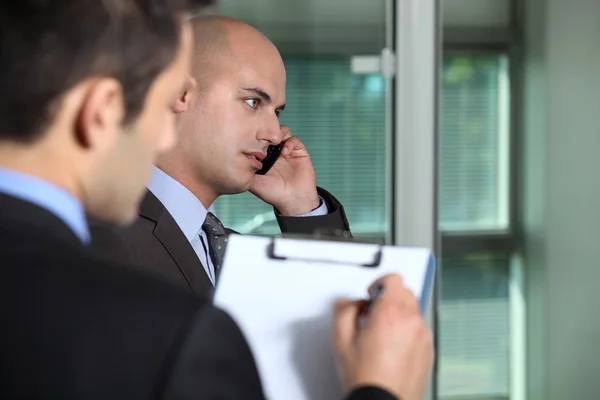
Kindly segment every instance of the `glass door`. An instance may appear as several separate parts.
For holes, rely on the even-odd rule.
[[[357,70],[354,57],[378,54],[389,45],[389,25],[386,1],[332,0],[221,0],[216,12],[238,18],[253,25],[273,41],[282,55],[287,71],[287,106],[281,117],[282,122],[290,127],[292,133],[300,138],[308,148],[316,170],[318,185],[333,193],[343,204],[355,236],[385,240],[391,233],[389,146],[390,82],[377,68]],[[247,193],[220,199],[216,205],[219,216],[228,226],[243,233],[274,234],[280,232],[271,207]]]

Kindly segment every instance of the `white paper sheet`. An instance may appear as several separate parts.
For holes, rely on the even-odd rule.
[[[421,301],[421,309],[425,310],[435,274],[435,263],[430,251],[418,248],[383,247],[379,267],[368,267],[359,265],[372,263],[380,246],[368,244],[303,240],[280,238],[275,239],[274,254],[288,259],[282,260],[270,258],[268,248],[273,241],[271,238],[234,235],[230,237],[214,300],[215,304],[230,313],[244,333],[254,354],[267,397],[274,400],[329,400],[343,397],[338,381],[331,342],[331,324],[333,303],[339,298],[364,298],[368,287],[374,280],[388,273],[397,273],[403,276],[405,283]]]

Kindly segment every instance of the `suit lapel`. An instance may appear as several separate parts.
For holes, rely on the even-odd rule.
[[[143,217],[148,218],[156,222],[156,226],[153,232],[154,236],[158,239],[169,253],[195,294],[210,293],[214,290],[211,282],[207,275],[203,266],[193,248],[169,212],[155,196],[148,190],[141,204],[139,214]]]

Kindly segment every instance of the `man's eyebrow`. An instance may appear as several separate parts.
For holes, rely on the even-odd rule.
[[[271,97],[267,92],[260,88],[256,87],[252,87],[250,88],[241,88],[245,91],[254,93],[260,97],[265,101],[269,103],[273,102]],[[284,104],[280,106],[275,109],[280,112],[284,110],[286,105]]]
[[[254,88],[243,88],[243,90],[257,94],[259,96],[265,101],[269,103],[273,102],[272,101],[272,99],[270,95],[263,90],[257,87],[252,87]]]

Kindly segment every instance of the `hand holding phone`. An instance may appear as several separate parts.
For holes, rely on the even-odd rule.
[[[289,128],[281,124],[281,143],[269,146],[266,150],[266,155],[262,162],[261,170],[255,172],[255,176],[249,190],[260,199],[276,208],[279,214],[285,216],[295,216],[304,214],[318,208],[320,201],[317,191],[315,171],[309,154],[306,148],[299,138],[291,135]],[[277,170],[271,171],[272,166],[277,163]]]
[[[262,161],[262,168],[255,174],[261,175],[265,175],[271,168],[275,163],[279,157],[281,153],[283,146],[283,142],[277,145],[270,145],[267,150],[267,155]]]

